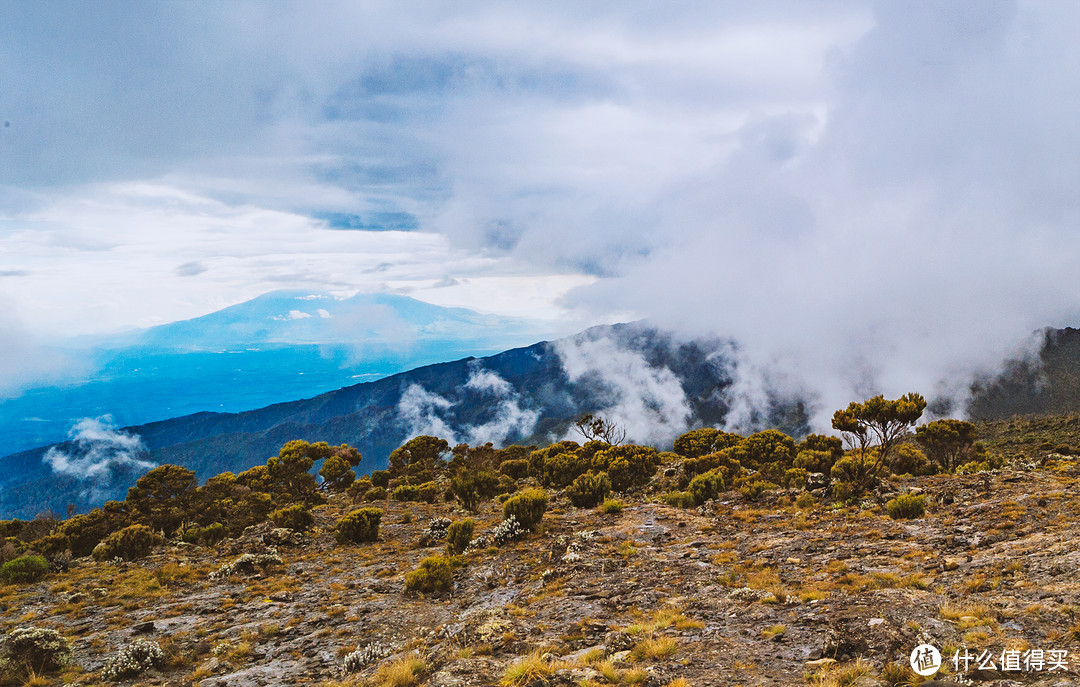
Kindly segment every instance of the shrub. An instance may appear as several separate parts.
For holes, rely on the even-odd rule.
[[[504,460],[499,466],[499,471],[515,480],[524,478],[528,475],[529,460],[522,458]]]
[[[137,676],[153,667],[161,667],[165,661],[165,655],[157,642],[144,639],[137,639],[132,643],[122,648],[117,655],[107,661],[102,671],[102,677],[108,680],[116,681]]]
[[[600,509],[602,513],[612,515],[621,513],[624,507],[623,501],[616,499],[606,499],[601,506]]]
[[[67,538],[70,549],[75,557],[82,557],[90,555],[96,545],[109,534],[112,529],[120,529],[109,520],[120,520],[120,524],[127,525],[126,519],[108,516],[100,509],[94,509],[90,513],[73,516],[59,525],[57,533],[63,535]]]
[[[206,545],[215,544],[225,539],[229,535],[229,531],[228,527],[221,523],[213,523],[197,530],[195,536],[198,543]]]
[[[420,491],[418,486],[406,484],[401,484],[394,488],[391,494],[391,498],[396,501],[409,502],[419,500]]]
[[[893,519],[909,519],[920,518],[925,515],[925,495],[903,494],[889,501],[886,505],[888,515]]]
[[[816,503],[816,499],[809,492],[804,492],[799,495],[795,501],[796,508],[807,509],[813,507]]]
[[[389,488],[390,472],[387,470],[376,470],[371,473],[370,478],[371,483],[376,487]]]
[[[936,471],[925,454],[913,445],[904,443],[896,447],[891,456],[889,469],[891,473],[901,475],[905,474],[912,475],[922,475],[931,474]]]
[[[614,446],[597,452],[593,459],[593,466],[596,470],[607,472],[614,490],[620,492],[646,484],[651,478],[660,462],[659,455],[654,448],[634,445]]]
[[[405,590],[429,593],[448,591],[452,590],[452,566],[450,560],[442,556],[434,556],[423,559],[419,568],[407,574],[405,578]]]
[[[591,461],[578,449],[570,451],[554,453],[545,457],[541,467],[540,480],[546,487],[561,488],[566,486],[589,469]]]
[[[527,530],[521,526],[516,517],[511,515],[497,525],[495,529],[491,532],[490,539],[492,544],[499,547],[524,535]]]
[[[449,525],[446,535],[447,547],[448,551],[452,554],[460,554],[464,552],[468,545],[472,540],[475,527],[475,522],[470,517],[466,519],[454,522]]]
[[[26,555],[7,562],[0,566],[0,580],[6,583],[26,583],[38,581],[48,572],[48,563],[44,557],[36,555]]]
[[[349,543],[372,542],[378,540],[379,528],[383,511],[375,508],[365,508],[353,511],[340,519],[335,528],[335,536],[337,541],[342,544]]]
[[[482,500],[490,499],[498,493],[501,487],[498,475],[490,471],[481,469],[476,471],[463,471],[453,477],[449,493],[455,499],[465,508],[476,513]]]
[[[356,479],[355,473],[351,468],[349,461],[344,455],[335,454],[327,457],[319,471],[319,475],[324,479],[324,483],[328,489],[338,491],[347,489]]]
[[[24,674],[31,672],[38,673],[55,671],[61,669],[71,661],[71,649],[66,639],[55,630],[51,629],[30,627],[21,627],[13,630],[7,634],[0,646],[0,668],[10,675],[20,671]]]
[[[808,474],[807,470],[803,468],[790,468],[784,474],[783,483],[785,487],[802,489],[805,485]]]
[[[689,484],[688,491],[694,505],[700,505],[711,499],[715,499],[726,487],[724,476],[719,470],[714,469],[693,478]]]
[[[756,501],[764,491],[777,488],[777,485],[771,482],[756,480],[739,488],[739,491],[742,496],[749,501]]]
[[[590,471],[578,477],[566,488],[565,492],[568,498],[575,507],[592,508],[599,504],[608,494],[611,490],[611,482],[606,473],[601,472],[598,474]]]
[[[363,477],[352,482],[345,491],[353,502],[357,502],[363,499],[364,495],[374,486],[369,477]]]
[[[661,498],[668,505],[679,508],[689,508],[695,506],[694,498],[690,493],[681,491],[673,491],[664,494]]]
[[[435,482],[430,481],[422,484],[417,488],[417,500],[429,503],[434,503],[439,497],[440,491]]]
[[[383,487],[373,487],[365,492],[362,499],[365,501],[386,500],[388,495],[386,489]]]
[[[110,535],[93,549],[93,557],[99,561],[120,558],[129,561],[147,556],[153,548],[163,542],[162,538],[145,525],[132,525]]]
[[[728,448],[738,443],[743,438],[738,435],[711,428],[702,428],[689,431],[677,438],[674,443],[674,452],[686,458],[696,458]]]
[[[514,516],[523,528],[535,531],[547,507],[548,499],[546,492],[541,489],[528,489],[509,498],[504,504],[504,517]]]
[[[314,517],[310,510],[302,504],[294,504],[284,508],[276,510],[271,514],[270,518],[278,527],[291,529],[297,532],[302,532],[311,528],[314,524]]]
[[[832,483],[831,488],[831,496],[836,502],[845,503],[849,501],[855,497],[858,490],[856,485],[849,481],[837,480]]]

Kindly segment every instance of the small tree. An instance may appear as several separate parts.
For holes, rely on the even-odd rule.
[[[574,425],[577,431],[588,441],[599,441],[616,446],[624,442],[626,438],[626,430],[617,423],[598,415],[586,414],[576,421]]]
[[[136,485],[128,490],[126,502],[138,520],[146,524],[154,530],[164,531],[167,535],[173,533],[186,518],[192,498],[198,483],[194,472],[181,466],[167,464],[156,467],[137,480]]]
[[[972,455],[977,437],[976,427],[973,423],[954,419],[944,419],[934,421],[916,429],[916,440],[923,449],[927,457],[946,471],[951,471],[964,462],[963,458]]]
[[[926,406],[926,400],[918,393],[909,393],[898,399],[888,400],[879,395],[862,403],[852,402],[846,409],[835,411],[832,421],[833,428],[842,432],[849,445],[858,449],[863,458],[870,456],[870,447],[877,445],[875,464],[859,474],[854,485],[863,490],[874,477],[882,464],[887,465],[892,450],[920,417]]]

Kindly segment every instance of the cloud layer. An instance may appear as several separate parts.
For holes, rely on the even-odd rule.
[[[0,29],[0,76],[9,97],[0,104],[0,205],[0,286],[27,325],[57,332],[64,323],[130,325],[191,316],[283,286],[316,290],[397,289],[437,302],[515,314],[572,315],[577,323],[643,316],[690,334],[711,331],[740,340],[747,397],[766,385],[816,389],[822,415],[857,394],[956,391],[974,368],[992,366],[1037,327],[1077,323],[1080,280],[1073,258],[1080,250],[1080,71],[1073,34],[1080,6],[1000,0],[851,2],[656,4],[340,3],[312,12],[303,4],[236,3],[215,7],[162,3],[114,4],[86,10],[49,2],[22,6]]]

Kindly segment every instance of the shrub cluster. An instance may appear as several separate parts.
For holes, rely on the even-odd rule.
[[[566,488],[565,492],[568,498],[575,507],[592,508],[599,504],[610,492],[613,484],[605,472],[595,473],[591,470],[579,476]]]
[[[405,575],[405,590],[427,593],[433,593],[450,591],[453,585],[452,576],[452,562],[443,556],[432,556],[422,560],[419,568]]]
[[[340,544],[350,543],[371,542],[378,540],[379,528],[383,511],[375,508],[364,508],[353,511],[339,520],[335,529],[335,537]]]
[[[163,666],[165,659],[165,654],[157,642],[144,639],[137,639],[132,643],[125,646],[113,657],[106,662],[102,670],[102,677],[111,681],[117,681],[138,676],[150,668]]]
[[[470,518],[451,523],[446,532],[447,549],[450,554],[457,555],[463,553],[466,549],[472,540],[475,527],[475,521]]]
[[[913,494],[903,494],[889,501],[886,505],[888,515],[893,519],[911,519],[920,518],[925,515],[925,496],[921,494],[917,495]]]
[[[513,516],[522,527],[528,530],[535,531],[539,524],[548,504],[548,495],[543,489],[528,489],[507,499],[504,505],[504,518]]]
[[[70,646],[65,638],[53,629],[30,627],[21,627],[13,630],[6,635],[0,647],[0,673],[9,676],[21,675],[25,676],[31,671],[36,674],[60,670],[71,661],[72,655]]]
[[[119,558],[129,561],[138,559],[147,556],[153,548],[163,543],[163,538],[144,525],[136,524],[127,527],[111,534],[93,549],[93,556],[96,560],[103,561]]]
[[[48,563],[44,557],[35,555],[27,555],[9,561],[0,566],[0,581],[7,583],[28,583],[40,580],[48,571]]]
[[[311,528],[314,524],[314,517],[311,511],[303,504],[298,503],[275,511],[271,513],[271,519],[278,527],[290,529],[297,532],[303,532]]]

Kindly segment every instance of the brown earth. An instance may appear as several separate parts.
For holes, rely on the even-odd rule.
[[[338,546],[330,531],[338,518],[355,507],[338,496],[316,511],[316,529],[276,546],[283,564],[222,578],[210,574],[245,552],[264,552],[274,536],[267,523],[214,547],[168,546],[134,563],[102,563],[86,558],[36,584],[0,588],[0,631],[28,626],[57,628],[72,642],[76,667],[33,684],[104,684],[99,670],[118,649],[139,637],[153,639],[166,651],[167,663],[123,684],[224,686],[373,684],[494,685],[504,680],[537,685],[862,685],[919,684],[906,665],[916,644],[934,643],[949,660],[958,649],[1001,654],[1002,650],[1066,650],[1068,670],[970,671],[937,679],[984,685],[1080,685],[1080,549],[1078,465],[1060,456],[1036,469],[893,480],[885,491],[924,491],[928,497],[926,517],[892,521],[882,507],[890,492],[857,506],[793,505],[797,492],[774,492],[751,504],[733,492],[696,510],[625,498],[625,509],[616,515],[575,508],[555,494],[540,531],[504,546],[467,553],[453,574],[453,592],[428,597],[404,592],[404,575],[444,546],[419,547],[422,532],[434,516],[467,517],[451,504],[387,503],[378,543]],[[342,673],[344,656],[366,646],[368,662],[356,673]],[[492,528],[502,517],[494,502],[478,515],[477,535]]]

